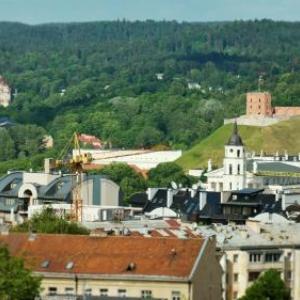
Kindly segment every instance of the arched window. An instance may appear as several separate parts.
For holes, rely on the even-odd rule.
[[[240,174],[240,164],[238,164],[237,167],[237,174]]]
[[[232,164],[229,164],[229,174],[232,175]]]
[[[242,151],[238,150],[237,151],[237,157],[240,157],[240,152]]]

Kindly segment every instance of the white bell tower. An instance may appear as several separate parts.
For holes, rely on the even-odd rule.
[[[246,183],[246,158],[245,149],[241,137],[239,136],[237,124],[235,121],[233,128],[233,132],[228,142],[225,146],[225,155],[223,163],[224,168],[223,183],[223,190],[226,191],[240,190],[245,188]]]

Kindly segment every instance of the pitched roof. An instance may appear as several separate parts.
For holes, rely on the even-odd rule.
[[[238,146],[243,146],[243,143],[241,138],[238,132],[238,130],[237,123],[235,122],[233,127],[233,131],[231,136],[227,144],[227,145]]]
[[[201,249],[204,244],[204,239],[199,238],[189,239],[181,239],[175,238],[122,236],[114,237],[100,237],[65,235],[37,235],[34,240],[29,240],[27,234],[11,234],[0,236],[0,244],[6,244],[12,255],[24,257],[26,266],[38,272],[104,275],[110,275],[147,276],[187,277],[190,275]],[[68,262],[73,262],[74,266],[69,271],[66,267]],[[128,267],[132,262],[135,266],[132,271],[128,271]],[[43,268],[41,264],[46,261],[50,262],[48,266]]]

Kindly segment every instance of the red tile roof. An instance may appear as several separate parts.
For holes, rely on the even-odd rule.
[[[204,239],[182,239],[174,238],[123,236],[113,237],[99,237],[64,235],[37,235],[34,241],[30,241],[27,234],[11,234],[0,236],[0,244],[6,244],[12,255],[23,257],[27,267],[39,272],[71,273],[84,274],[113,275],[149,275],[164,276],[187,277],[189,276],[199,254],[200,250],[204,243]],[[71,261],[75,264],[71,270],[66,270],[65,265]],[[47,260],[50,262],[48,268],[42,268],[41,263]],[[126,269],[130,263],[134,263],[135,267],[131,272]]]

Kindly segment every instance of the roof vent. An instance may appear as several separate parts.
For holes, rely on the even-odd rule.
[[[41,267],[44,268],[48,268],[50,263],[50,261],[49,260],[45,260],[41,263]]]
[[[172,256],[176,256],[177,253],[175,248],[172,248],[171,250],[171,254]]]
[[[70,270],[74,267],[74,262],[71,261],[69,262],[65,265],[65,269]]]
[[[36,234],[32,233],[30,233],[28,239],[30,241],[35,241],[37,236]]]
[[[134,271],[136,268],[136,264],[134,262],[130,262],[128,265],[126,270],[129,271]]]

